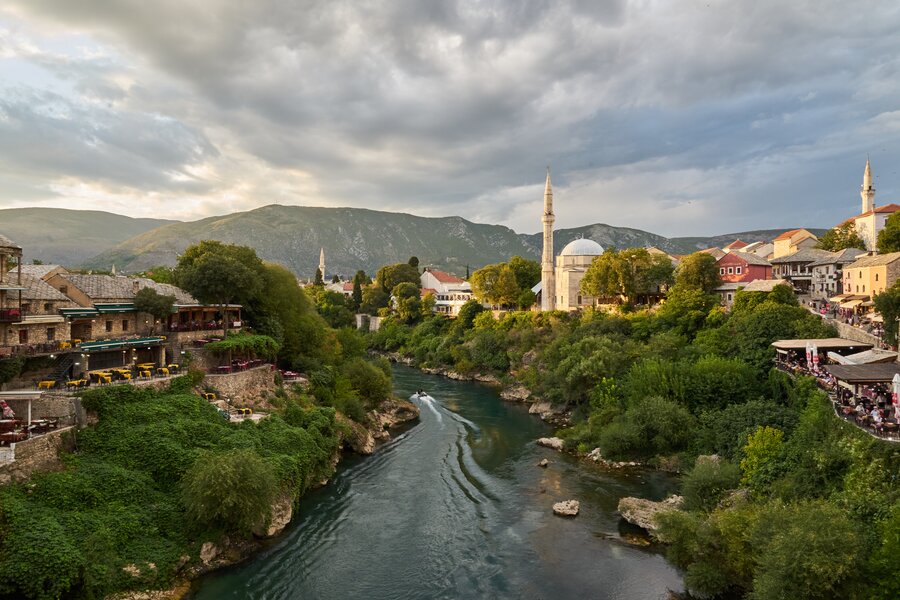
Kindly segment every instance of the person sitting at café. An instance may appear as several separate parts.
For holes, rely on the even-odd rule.
[[[0,409],[2,409],[2,419],[15,419],[15,415],[13,411],[9,406],[4,400],[0,400]]]
[[[883,422],[884,420],[882,416],[880,411],[874,408],[871,415],[872,417],[873,425],[873,429],[880,432],[883,428]]]

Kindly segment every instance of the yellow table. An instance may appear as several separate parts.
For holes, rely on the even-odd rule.
[[[68,387],[82,387],[86,384],[84,379],[80,379],[78,380],[73,380],[67,381],[65,385]]]
[[[165,367],[160,367],[158,368],[157,369],[157,374],[165,376],[167,376],[171,373],[169,373],[169,369]]]
[[[51,389],[56,385],[56,381],[52,380],[43,380],[38,383],[38,389]]]
[[[215,393],[207,392],[208,393],[203,393],[202,396],[203,398],[209,401],[214,400],[216,399],[216,395]]]
[[[152,375],[152,371],[144,369],[139,370],[139,376],[142,377],[150,378]]]

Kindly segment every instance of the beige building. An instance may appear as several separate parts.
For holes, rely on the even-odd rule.
[[[845,265],[843,269],[843,293],[864,296],[873,297],[895,283],[900,277],[900,252],[881,255],[870,255],[862,256],[852,263]]]
[[[775,259],[787,256],[795,253],[803,249],[811,249],[815,247],[818,242],[818,238],[810,232],[804,229],[793,229],[780,234],[773,242],[772,258]]]
[[[878,234],[883,230],[886,222],[889,217],[900,210],[900,204],[889,204],[879,207],[875,206],[875,189],[869,160],[867,158],[863,180],[860,191],[861,199],[861,213],[841,223],[841,227],[852,223],[868,251],[876,251]]]
[[[809,291],[810,295],[813,299],[825,300],[843,292],[843,268],[847,265],[852,263],[866,252],[855,248],[849,248],[838,252],[835,252],[814,261],[807,266],[811,269],[811,279]]]
[[[578,239],[567,244],[556,258],[554,278],[556,287],[555,302],[557,310],[571,311],[594,305],[595,297],[583,295],[581,291],[581,283],[589,266],[596,257],[603,254],[604,250],[600,244],[589,239]]]

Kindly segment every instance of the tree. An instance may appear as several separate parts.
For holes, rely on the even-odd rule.
[[[155,332],[155,326],[157,319],[161,320],[166,318],[172,314],[176,299],[174,295],[162,295],[152,288],[146,287],[141,289],[135,294],[134,301],[134,307],[137,312],[147,313],[153,317],[151,324],[151,333]]]
[[[202,302],[217,305],[224,317],[227,305],[237,303],[248,305],[255,301],[263,290],[263,264],[252,248],[207,240],[189,247],[180,257],[174,273],[177,284]],[[229,318],[224,318],[226,330],[229,324]]]
[[[699,289],[706,293],[712,292],[720,283],[716,258],[710,254],[703,252],[697,252],[683,258],[675,273],[675,283],[683,288]]]
[[[321,270],[322,269],[317,268],[315,274],[313,286],[322,286],[324,285],[323,274]]]
[[[420,291],[417,285],[409,282],[403,282],[394,287],[392,294],[396,302],[397,312],[401,320],[407,323],[413,323],[419,320],[422,315],[422,307],[420,295]]]
[[[611,296],[622,296],[628,302],[634,302],[638,296],[650,294],[662,285],[672,283],[673,266],[669,258],[663,255],[652,255],[644,248],[632,248],[619,251],[610,248],[592,261],[582,281],[581,289],[586,295],[598,297]]]
[[[140,275],[150,279],[155,282],[160,283],[166,283],[171,284],[175,283],[174,279],[173,268],[166,266],[160,265],[149,268]]]
[[[362,293],[362,302],[360,306],[360,312],[371,315],[377,314],[378,310],[382,308],[387,307],[390,301],[390,295],[379,286],[369,286],[364,289]]]
[[[397,263],[397,264],[385,266],[378,270],[376,276],[376,280],[378,284],[384,292],[389,293],[399,284],[406,282],[412,283],[418,286],[420,282],[420,277],[417,269],[408,263]]]
[[[341,280],[339,275],[335,274],[332,279],[331,282],[332,283],[340,283]]]
[[[896,212],[889,216],[882,231],[878,233],[877,244],[877,248],[880,253],[888,253],[900,251],[900,213]]]
[[[541,279],[541,265],[536,261],[525,259],[519,256],[513,256],[509,261],[509,265],[515,275],[516,281],[520,290],[529,290],[535,286]]]
[[[252,450],[242,449],[223,454],[208,454],[201,456],[185,474],[182,483],[182,493],[185,509],[190,518],[201,525],[219,527],[231,532],[246,534],[269,518],[272,505],[278,492],[277,482],[273,468]]]
[[[514,269],[507,263],[499,263],[486,266],[475,271],[471,276],[471,283],[475,296],[483,302],[494,305],[507,306],[516,305],[523,290],[519,284]]]
[[[850,222],[839,225],[829,230],[820,238],[816,247],[822,249],[835,252],[850,248],[866,249],[863,241],[859,235],[854,222]]]
[[[362,280],[358,272],[353,281],[353,287],[351,297],[352,302],[352,306],[354,310],[358,310],[362,303]]]
[[[741,483],[749,486],[755,490],[762,490],[769,485],[774,478],[783,449],[784,432],[777,428],[768,426],[761,426],[754,432],[748,435],[747,443],[743,450],[744,458],[740,460],[741,478]]]
[[[420,263],[418,257],[414,256],[411,256],[408,260],[408,264],[413,267],[413,268],[418,269]]]
[[[875,307],[882,316],[884,327],[884,338],[887,343],[892,346],[896,346],[898,338],[898,318],[900,318],[900,282],[896,282],[892,286],[881,293],[875,295],[874,299]]]

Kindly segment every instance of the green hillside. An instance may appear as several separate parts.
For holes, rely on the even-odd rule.
[[[51,208],[16,208],[0,210],[0,232],[23,248],[24,257],[27,262],[37,259],[49,264],[59,264],[74,266],[119,243],[150,230],[174,222],[160,219],[138,219],[106,212],[74,210]]]
[[[254,247],[263,259],[283,264],[302,277],[312,277],[318,264],[320,248],[325,248],[327,274],[353,275],[360,268],[372,273],[382,265],[406,260],[412,255],[418,256],[422,265],[439,267],[463,274],[467,264],[474,267],[507,259],[511,254],[537,256],[517,233],[506,227],[473,223],[459,217],[427,218],[405,214],[350,208],[327,208],[271,205],[249,211],[187,223],[173,223],[130,239],[93,258],[84,265],[89,268],[98,268],[114,264],[127,271],[138,271],[157,264],[174,264],[178,254],[191,244],[204,239],[212,239]]]

